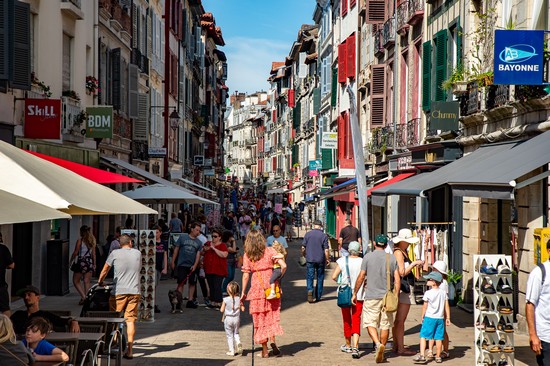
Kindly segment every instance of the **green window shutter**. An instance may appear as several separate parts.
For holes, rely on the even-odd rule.
[[[322,170],[329,170],[333,168],[333,150],[331,149],[321,149],[322,157]]]
[[[333,67],[332,71],[332,75],[331,94],[331,107],[335,107],[337,103],[338,85],[338,69]]]
[[[293,128],[299,131],[301,119],[301,101],[297,102],[295,107],[293,110]]]
[[[315,88],[313,91],[313,112],[314,114],[318,114],[320,109],[321,101],[321,92],[320,88]]]
[[[425,112],[430,110],[431,94],[431,41],[423,42],[422,53],[422,108]]]
[[[446,90],[442,88],[441,84],[446,80],[447,76],[447,29],[443,29],[435,35],[436,51],[436,59],[435,82],[435,101],[446,101]]]
[[[456,59],[458,60],[458,64],[460,64],[463,62],[462,59],[462,34],[463,30],[461,26],[459,25],[457,25],[457,40],[456,38],[457,52]]]
[[[297,144],[293,144],[292,147],[292,165],[299,163],[299,147]]]

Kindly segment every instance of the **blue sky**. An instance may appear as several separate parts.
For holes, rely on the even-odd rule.
[[[202,0],[206,12],[212,12],[215,18],[216,25],[221,27],[226,45],[220,48],[226,55],[228,59],[228,79],[226,83],[233,95],[235,91],[250,93],[262,90],[266,91],[269,86],[266,80],[268,79],[272,61],[283,61],[288,54],[302,24],[313,24],[312,16],[316,5],[316,0]]]

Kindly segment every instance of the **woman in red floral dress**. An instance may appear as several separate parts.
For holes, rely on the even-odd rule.
[[[242,279],[242,290],[241,299],[245,299],[250,302],[249,307],[249,313],[253,316],[254,336],[254,342],[262,345],[262,352],[261,356],[265,358],[269,357],[269,353],[267,345],[268,341],[271,340],[272,355],[278,356],[280,352],[275,342],[275,336],[283,334],[283,330],[280,324],[280,313],[281,299],[267,300],[264,290],[269,288],[269,281],[272,271],[274,260],[271,258],[277,254],[274,249],[265,245],[266,240],[259,230],[251,230],[248,234],[244,246],[244,254],[242,270],[243,274]],[[249,280],[251,280],[251,284],[250,291],[246,292]]]

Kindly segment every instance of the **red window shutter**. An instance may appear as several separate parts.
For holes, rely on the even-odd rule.
[[[276,110],[272,110],[272,121],[275,122],[277,121],[277,112]]]
[[[289,89],[288,94],[288,107],[293,108],[295,107],[295,90],[293,89]]]
[[[349,7],[350,9],[354,7],[356,4],[356,0],[350,0],[350,4]]]
[[[345,153],[345,137],[346,133],[345,124],[345,120],[342,115],[339,115],[338,118],[338,131],[337,129],[338,135],[338,153],[337,151],[338,160],[341,161],[344,159]]]
[[[371,65],[371,70],[371,126],[380,126],[384,125],[385,119],[385,84],[386,64],[379,64],[377,65]]]
[[[350,123],[350,116],[349,112],[345,112],[344,114],[346,131],[346,154],[345,158],[353,160],[354,159],[353,150],[353,144],[351,128]]]
[[[346,76],[347,71],[346,66],[347,61],[346,56],[346,42],[342,43],[338,46],[338,82],[340,83],[344,83],[347,81]]]
[[[349,0],[342,0],[341,5],[341,16],[343,17],[347,14],[348,10],[348,6],[347,1]]]
[[[347,77],[355,79],[356,71],[356,37],[354,33],[346,39],[346,50],[347,66],[346,64],[347,72]]]
[[[272,171],[275,171],[277,168],[277,159],[278,158],[274,157],[272,159]]]
[[[367,0],[367,7],[366,11],[367,17],[365,22],[368,24],[372,24],[383,23],[386,19],[385,15],[386,7],[385,0]]]

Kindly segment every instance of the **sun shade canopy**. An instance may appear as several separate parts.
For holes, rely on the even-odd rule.
[[[8,192],[2,191],[0,189],[0,200],[3,208],[0,212],[0,224],[9,224],[40,221],[55,219],[71,219],[70,215],[49,207],[40,204]]]
[[[154,204],[175,203],[202,204],[213,204],[217,205],[218,203],[209,200],[173,187],[159,184],[152,184],[154,185],[145,186],[124,192],[122,194],[131,199],[144,203]]]
[[[3,172],[0,176],[0,189],[55,209],[60,209],[64,212],[75,215],[104,214],[156,214],[156,211],[126,197],[109,188],[93,182],[71,171],[29,153],[5,142],[0,141],[0,162]]]
[[[35,152],[29,151],[28,152],[45,160],[49,161],[69,170],[70,170],[79,175],[96,183],[103,184],[126,183],[143,183],[144,181],[119,174],[96,168],[70,161]]]

